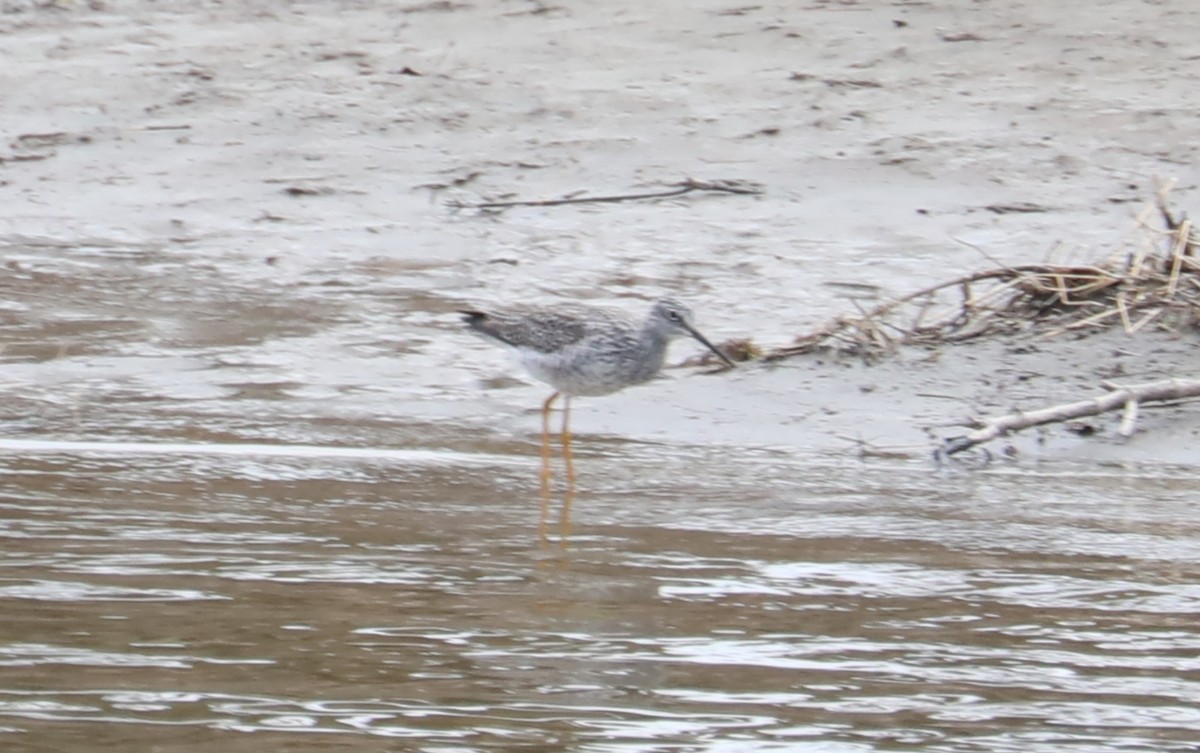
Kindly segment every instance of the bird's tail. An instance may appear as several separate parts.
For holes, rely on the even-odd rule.
[[[460,310],[457,312],[463,315],[463,321],[472,329],[483,332],[482,325],[488,319],[487,314],[483,312],[475,310]]]
[[[463,315],[463,320],[469,329],[493,339],[506,343],[511,344],[501,333],[497,328],[495,322],[487,313],[476,310],[459,310],[459,313]]]

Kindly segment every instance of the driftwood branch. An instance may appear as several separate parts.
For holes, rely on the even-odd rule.
[[[667,190],[637,193],[595,196],[573,196],[555,199],[493,201],[474,203],[451,201],[448,206],[458,209],[497,209],[517,207],[539,207],[589,203],[613,203],[629,201],[667,198],[679,196],[694,192],[703,192],[748,195],[760,195],[764,192],[760,185],[742,181],[701,181],[688,178],[671,189]]]
[[[1166,401],[1200,397],[1200,380],[1184,379],[1170,379],[1146,384],[1123,386],[1105,384],[1111,390],[1106,394],[1087,400],[1053,406],[1034,411],[1010,414],[981,421],[979,429],[965,436],[947,439],[934,453],[939,460],[1016,431],[1036,426],[1064,421],[1120,409],[1125,410],[1119,432],[1123,436],[1130,436],[1134,431],[1139,407],[1142,403]]]
[[[767,360],[777,360],[809,352],[831,340],[844,340],[865,349],[897,342],[912,344],[958,342],[978,337],[991,331],[990,323],[980,321],[990,314],[1001,314],[1019,306],[1008,300],[993,305],[993,299],[1009,296],[1014,300],[1042,307],[1053,305],[1076,305],[1071,297],[1091,294],[1120,284],[1120,277],[1099,267],[1082,265],[1062,266],[1035,263],[984,270],[935,284],[901,297],[884,302],[856,317],[844,316],[805,336],[797,337],[792,344],[774,349],[763,356]],[[919,307],[912,326],[900,328],[899,336],[892,338],[882,337],[878,330],[882,320],[902,308],[915,304]],[[956,290],[960,291],[961,301],[950,313],[935,317],[933,322],[924,322],[933,294]],[[984,293],[976,295],[974,285],[986,282],[997,286]],[[972,328],[966,326],[974,322],[978,325]]]

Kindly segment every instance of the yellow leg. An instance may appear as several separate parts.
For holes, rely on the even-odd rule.
[[[553,403],[560,394],[556,392],[547,398],[543,405],[542,414],[541,457],[542,462],[540,474],[541,492],[541,512],[539,526],[539,532],[542,539],[546,539],[547,519],[548,519],[552,472],[551,467],[550,414]]]
[[[575,491],[576,477],[571,446],[571,435],[569,426],[570,410],[570,395],[564,395],[564,402],[562,426],[560,436],[567,480],[567,486],[560,515],[560,543],[564,543],[569,533],[571,505]]]
[[[572,440],[569,426],[570,412],[570,395],[564,396],[564,403],[562,425],[560,437],[566,470],[566,475],[568,483],[568,488],[573,491],[575,487],[576,476],[573,461],[573,457],[571,444]]]

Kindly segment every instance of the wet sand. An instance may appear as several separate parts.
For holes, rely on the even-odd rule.
[[[331,412],[433,414],[529,429],[517,416],[541,390],[481,391],[512,371],[504,356],[461,334],[451,310],[462,303],[588,299],[641,309],[644,301],[669,293],[693,302],[713,337],[749,337],[766,347],[779,344],[855,307],[998,262],[1091,259],[1119,248],[1156,177],[1181,179],[1173,199],[1184,209],[1197,193],[1187,156],[1196,148],[1186,72],[1200,49],[1195,15],[1185,3],[1104,3],[1080,23],[1074,12],[1025,3],[991,6],[881,3],[610,5],[586,9],[528,3],[470,4],[259,3],[246,6],[114,2],[43,7],[10,3],[0,61],[12,73],[4,106],[9,140],[0,152],[7,209],[2,229],[10,273],[9,360],[98,352],[88,330],[105,329],[128,362],[110,364],[129,383],[114,389],[101,373],[84,387],[143,400],[159,391],[176,393],[213,359],[188,360],[191,344],[245,346],[256,365],[219,363],[218,384],[195,385],[196,394],[236,395],[221,383],[244,378],[321,392]],[[1059,342],[1028,363],[1003,348],[948,354],[910,380],[926,353],[867,370],[800,363],[595,403],[579,421],[599,433],[843,449],[839,436],[864,436],[886,446],[921,447],[928,427],[1006,402],[1074,399],[1111,369],[1109,344]],[[497,214],[451,210],[447,202],[615,193],[660,188],[687,177],[761,183],[762,197],[692,196],[673,201],[517,209]],[[1191,337],[1185,343],[1132,341],[1128,349],[1159,354],[1133,370],[1148,377],[1187,371]],[[1032,384],[981,384],[996,370],[1046,374]],[[939,398],[924,398],[923,380],[936,380]],[[380,401],[356,401],[360,388],[378,394]]]

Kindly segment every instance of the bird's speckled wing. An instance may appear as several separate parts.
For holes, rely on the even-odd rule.
[[[535,307],[503,309],[490,312],[463,310],[466,324],[472,329],[516,348],[527,348],[547,353],[561,351],[587,338],[598,329],[632,328],[631,324],[619,313],[592,307],[572,305],[559,305],[552,308]]]

